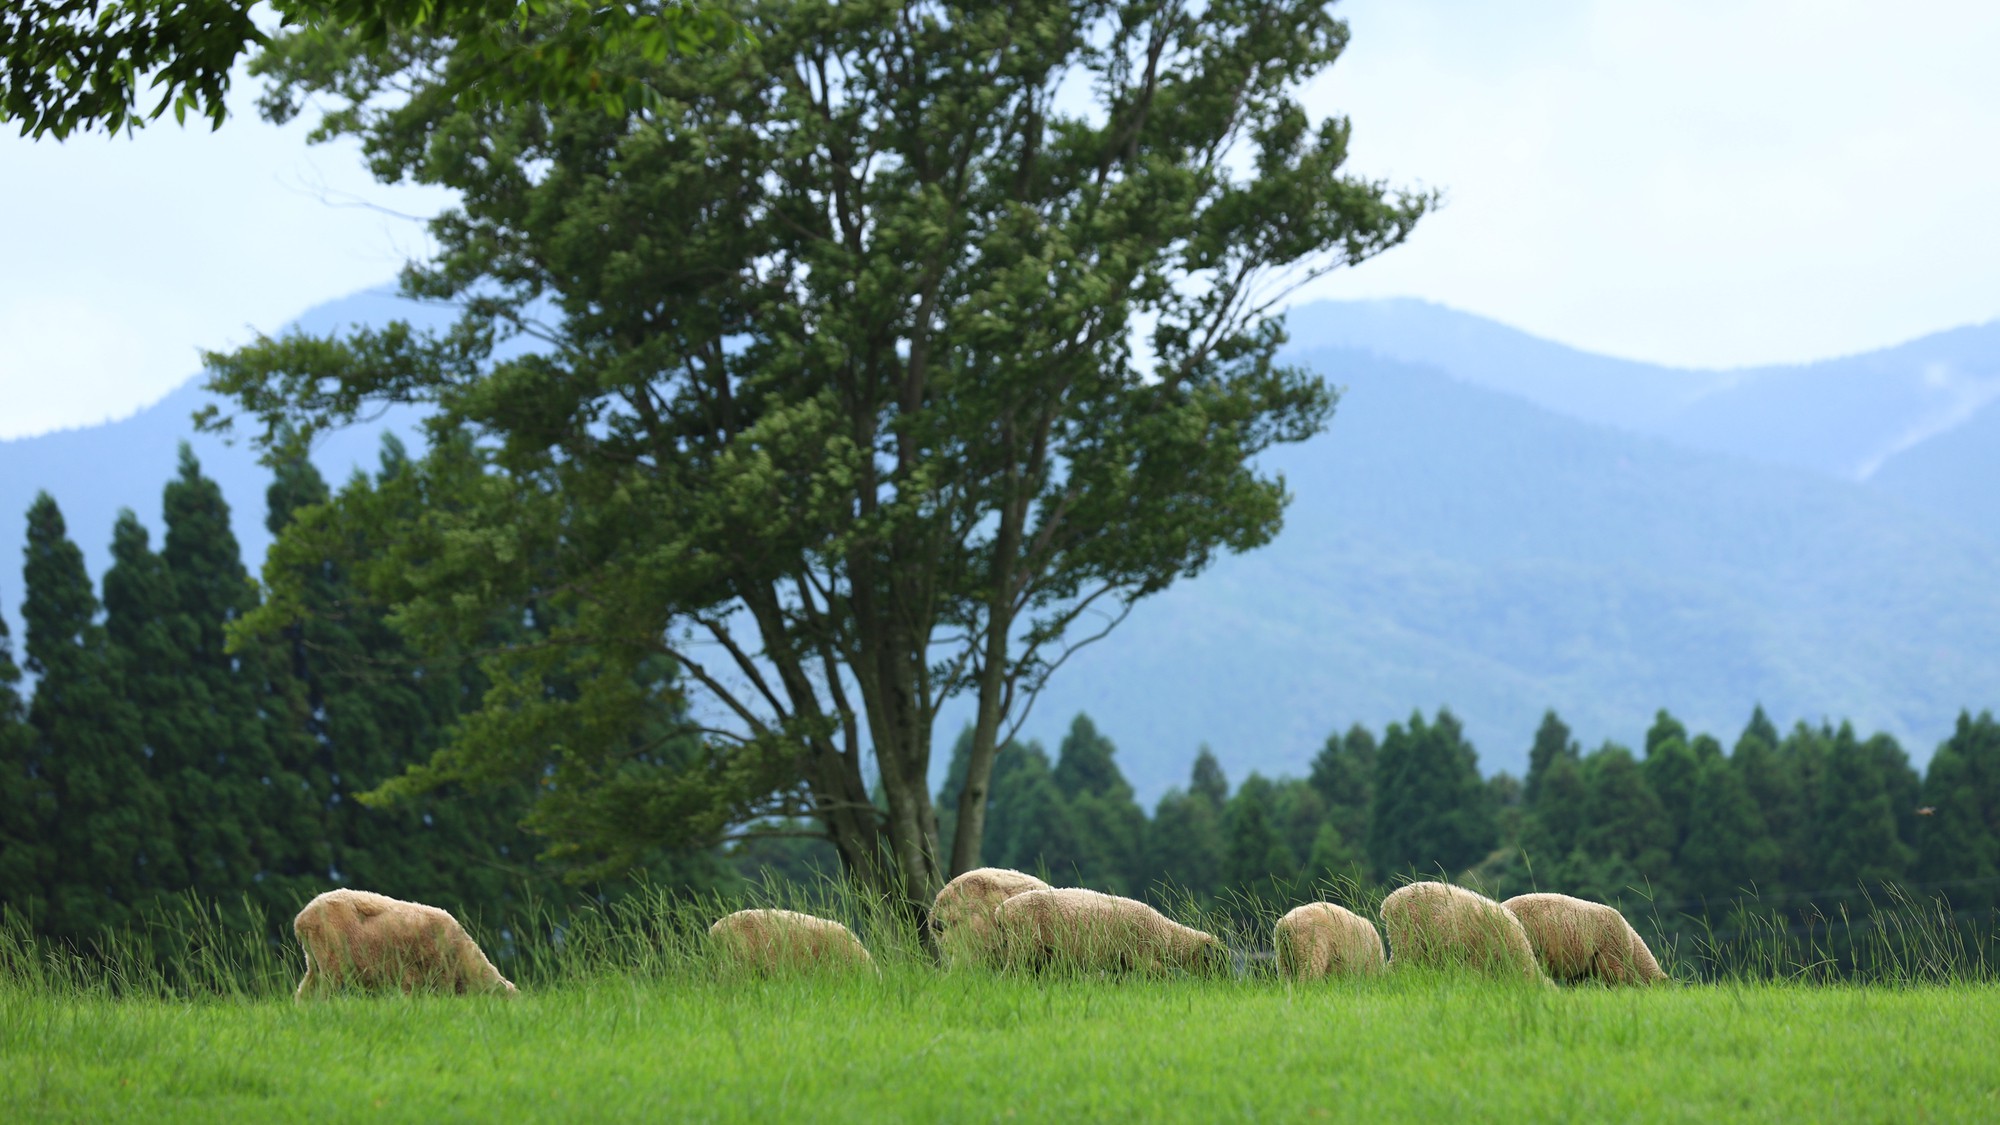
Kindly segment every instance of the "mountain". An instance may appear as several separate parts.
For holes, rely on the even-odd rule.
[[[1960,425],[1888,458],[1869,479],[1870,486],[2000,540],[2000,401],[1992,401]]]
[[[1694,448],[1798,467],[1850,479],[1866,479],[1890,458],[1961,425],[1988,403],[2000,400],[2000,321],[1947,331],[1865,354],[1807,364],[1706,371],[1671,368],[1592,355],[1533,337],[1490,321],[1420,300],[1311,303],[1294,310],[1287,319],[1299,348],[1350,348],[1441,370],[1466,382],[1516,395],[1562,415],[1657,436]]]
[[[1780,722],[1852,719],[1862,731],[1890,731],[1923,762],[1962,708],[2000,707],[2000,544],[1848,480],[1681,448],[1661,439],[1583,423],[1514,397],[1369,353],[1321,348],[1293,355],[1348,389],[1328,433],[1270,458],[1296,496],[1278,540],[1146,602],[1109,638],[1076,655],[1037,703],[1023,733],[1053,746],[1069,716],[1083,709],[1121,746],[1120,762],[1143,795],[1183,781],[1198,745],[1209,743],[1236,780],[1249,770],[1300,775],[1326,735],[1357,721],[1376,729],[1417,709],[1450,705],[1479,749],[1483,768],[1519,771],[1542,709],[1554,706],[1588,745],[1609,738],[1636,745],[1659,707],[1730,742],[1759,702]],[[953,735],[965,717],[954,709],[941,723]]]
[[[1779,722],[1851,718],[1864,730],[1887,729],[1923,762],[1962,708],[2000,707],[2000,523],[1992,519],[2000,405],[1992,404],[1887,458],[1866,484],[1829,470],[1686,447],[1667,434],[1702,403],[1728,401],[1746,374],[1685,372],[1588,355],[1419,301],[1308,305],[1292,314],[1290,356],[1347,388],[1328,433],[1268,456],[1296,496],[1278,539],[1143,603],[1109,638],[1076,654],[1036,704],[1022,732],[1053,747],[1076,711],[1088,711],[1121,748],[1120,762],[1145,799],[1183,780],[1198,745],[1211,743],[1231,775],[1301,773],[1328,733],[1360,721],[1372,728],[1447,704],[1461,717],[1488,770],[1519,769],[1542,709],[1555,706],[1585,742],[1639,742],[1657,707],[1731,740],[1760,701]],[[245,448],[190,434],[189,415],[206,400],[193,384],[121,422],[0,444],[0,602],[17,628],[23,515],[37,488],[54,491],[100,580],[117,508],[130,505],[160,536],[159,497],[185,439],[224,488],[251,565],[262,557],[265,474]],[[444,314],[376,291],[314,310],[297,323],[314,333],[399,316],[436,324]],[[1881,358],[1899,353],[1974,371],[1985,328],[1877,352],[1871,377],[1900,388],[1908,370]],[[380,425],[410,429],[407,412],[324,442],[315,458],[332,481],[375,461]],[[1769,373],[1764,409],[1788,409],[1811,373],[1836,364]],[[947,748],[968,713],[956,703],[939,717],[939,744]]]

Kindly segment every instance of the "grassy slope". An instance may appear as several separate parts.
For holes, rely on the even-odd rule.
[[[600,979],[506,1000],[347,998],[301,1008],[282,1000],[196,1002],[116,1001],[10,988],[0,992],[0,1103],[28,1116],[85,1119],[582,1119],[608,1116],[704,1120],[1287,1119],[1347,1118],[1374,1112],[1426,1119],[1597,1120],[1990,1120],[2000,1113],[2000,1074],[1990,1050],[2000,1031],[2000,988],[1989,985],[1923,988],[1698,985],[1639,992],[1522,989],[1471,980],[1410,978],[1292,990],[1268,981],[1042,981],[963,974],[948,977],[893,967],[882,979],[753,981]]]

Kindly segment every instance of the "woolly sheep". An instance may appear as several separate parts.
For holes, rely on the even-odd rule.
[[[761,908],[737,911],[716,921],[709,929],[710,938],[728,959],[740,965],[767,971],[783,968],[855,968],[872,965],[872,957],[848,928],[838,922],[790,910]]]
[[[936,897],[928,921],[947,966],[998,962],[1000,955],[1000,944],[993,917],[998,905],[1009,898],[1028,891],[1053,889],[1037,877],[1017,871],[999,868],[978,868],[961,874],[946,884]]]
[[[1334,903],[1316,902],[1294,908],[1278,920],[1273,936],[1278,971],[1281,979],[1316,980],[1332,975],[1374,974],[1383,970],[1386,961],[1382,939],[1375,926],[1368,920]]]
[[[1398,889],[1385,898],[1380,909],[1393,965],[1443,966],[1460,964],[1495,976],[1517,975],[1545,981],[1520,920],[1495,901],[1464,888],[1437,882],[1417,882]]]
[[[1536,893],[1517,896],[1501,904],[1518,918],[1544,969],[1557,980],[1572,981],[1590,978],[1613,984],[1648,984],[1667,979],[1644,941],[1616,908],[1562,894]]]
[[[1157,972],[1169,969],[1200,970],[1220,963],[1225,951],[1213,935],[1175,923],[1148,905],[1135,900],[1079,888],[1032,890],[1007,898],[995,908],[994,919],[1006,964],[1037,969],[1055,963],[1078,969],[1115,971],[1132,970]]]
[[[454,917],[443,909],[359,890],[338,889],[316,896],[295,916],[294,929],[306,956],[307,970],[295,995],[296,999],[350,982],[369,988],[395,984],[408,993],[420,985],[459,993],[497,991],[513,995],[518,989],[500,974]]]

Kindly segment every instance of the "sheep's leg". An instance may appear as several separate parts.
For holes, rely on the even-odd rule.
[[[295,993],[295,1002],[302,1002],[318,982],[318,977],[315,971],[315,966],[308,955],[306,972]]]

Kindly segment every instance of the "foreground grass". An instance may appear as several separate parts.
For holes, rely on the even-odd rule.
[[[282,999],[127,999],[0,987],[0,1102],[10,1120],[433,1119],[908,1120],[1339,1119],[1371,1114],[1475,1120],[1993,1120],[2000,1117],[2000,987],[1988,984],[1905,987],[1758,985],[1669,986],[1647,991],[1532,989],[1461,978],[1396,976],[1371,982],[1291,989],[1270,980],[1045,980],[892,968],[881,977],[756,979],[596,977],[507,1000],[352,996],[300,1007]]]

